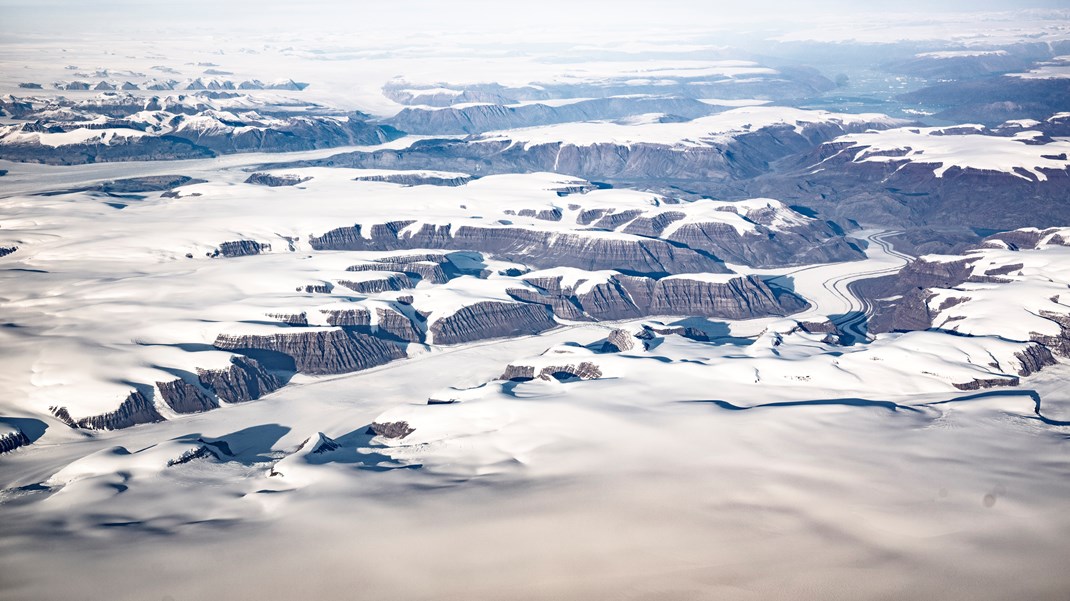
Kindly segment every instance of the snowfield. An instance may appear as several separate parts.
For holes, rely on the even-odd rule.
[[[750,5],[549,2],[527,12],[470,0],[363,7],[331,1],[300,8],[270,1],[244,6],[193,0],[166,13],[135,3],[59,9],[25,2],[6,11],[0,60],[0,164],[0,600],[336,599],[531,601],[1067,600],[1070,592],[1070,227],[1058,213],[1070,170],[1069,106],[1051,112],[1067,73],[1070,9],[958,12]],[[927,88],[945,92],[932,101],[902,100]],[[400,132],[408,121],[433,136]]]
[[[914,163],[933,166],[934,176],[941,177],[953,167],[1006,173],[1027,180],[1047,181],[1048,177],[1044,170],[1064,171],[1070,168],[1070,141],[1059,139],[1047,141],[1035,140],[1043,135],[1038,131],[1022,131],[1011,137],[997,136],[986,133],[982,125],[964,125],[953,128],[903,128],[844,135],[828,144],[847,144],[843,152],[854,152],[854,162]],[[970,134],[962,130],[974,130]]]
[[[837,123],[846,125],[873,122],[883,122],[888,124],[905,123],[879,114],[869,113],[853,115],[770,106],[744,106],[713,115],[679,123],[659,123],[621,124],[608,122],[569,123],[510,130],[503,132],[492,132],[478,136],[479,140],[505,140],[524,144],[525,148],[541,144],[558,143],[579,146],[588,146],[598,144],[615,144],[625,146],[642,143],[689,147],[700,147],[718,143],[725,143],[742,134],[764,128],[782,125],[792,127],[800,134],[805,124]]]

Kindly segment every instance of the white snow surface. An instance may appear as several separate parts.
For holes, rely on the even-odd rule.
[[[1043,170],[1065,170],[1070,167],[1070,141],[1058,139],[1042,144],[1030,144],[1025,142],[1039,136],[1041,132],[1023,131],[1012,137],[989,135],[981,125],[964,125],[953,128],[940,127],[922,128],[900,128],[851,134],[837,138],[826,144],[849,144],[843,152],[853,152],[855,162],[907,162],[933,166],[933,173],[940,178],[952,167],[1007,173],[1026,180],[1031,178],[1018,171],[1025,171],[1036,180],[1045,181],[1047,177]],[[962,128],[976,133],[961,133]]]
[[[564,145],[587,146],[598,144],[613,144],[627,146],[641,143],[688,147],[698,147],[727,142],[740,135],[768,127],[787,125],[799,131],[806,125],[830,122],[848,124],[875,122],[892,124],[904,122],[879,114],[843,114],[824,111],[766,106],[745,106],[684,122],[624,124],[605,121],[556,124],[485,133],[475,137],[481,140],[501,140],[524,144],[525,148],[537,145],[559,143]]]

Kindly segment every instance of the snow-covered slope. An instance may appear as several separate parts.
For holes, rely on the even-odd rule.
[[[852,153],[854,162],[880,162],[900,165],[908,163],[931,166],[936,177],[941,177],[951,168],[968,169],[1003,173],[1028,180],[1043,181],[1048,179],[1046,172],[1065,172],[1070,166],[1070,141],[1046,138],[1043,132],[1029,129],[1010,135],[994,135],[981,125],[964,125],[955,127],[901,128],[872,132],[849,134],[833,140],[830,145],[844,147],[844,152]]]

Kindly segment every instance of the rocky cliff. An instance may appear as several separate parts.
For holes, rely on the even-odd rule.
[[[71,416],[68,410],[64,407],[56,406],[50,407],[51,412],[59,419],[73,428],[78,428],[100,430],[111,430],[129,427],[139,424],[156,422],[164,420],[154,406],[152,400],[140,391],[133,391],[127,397],[114,411],[89,416],[79,417]]]
[[[454,313],[429,323],[429,332],[435,344],[457,344],[490,338],[509,337],[535,334],[555,327],[557,324],[546,307],[536,304],[481,301],[465,307]]]
[[[315,250],[397,250],[425,248],[429,249],[472,250],[493,255],[503,260],[522,263],[536,268],[575,267],[592,271],[606,269],[648,274],[664,274],[684,272],[701,272],[724,273],[728,270],[717,259],[688,248],[676,246],[661,240],[636,237],[608,236],[580,233],[560,233],[512,227],[497,228],[424,224],[414,232],[400,233],[411,221],[372,225],[365,234],[361,225],[332,230],[320,236],[311,236],[309,242]]]
[[[6,453],[30,444],[29,438],[20,430],[16,428],[11,428],[12,431],[0,433],[0,454]]]
[[[281,334],[232,336],[220,335],[214,343],[217,348],[255,356],[259,351],[280,355],[289,361],[295,371],[312,375],[345,373],[374,367],[405,356],[404,351],[396,345],[362,333],[337,329],[318,329],[302,332]]]

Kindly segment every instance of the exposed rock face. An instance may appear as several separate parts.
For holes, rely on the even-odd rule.
[[[359,272],[370,271],[398,272],[403,273],[410,278],[424,280],[436,284],[446,283],[450,279],[439,262],[427,261],[418,261],[416,262],[389,262],[367,263],[348,267],[347,271]]]
[[[231,364],[228,368],[220,370],[198,370],[198,380],[205,389],[215,394],[218,399],[230,403],[246,402],[257,399],[282,387],[284,382],[251,357],[236,356],[231,359]]]
[[[147,176],[122,179],[42,194],[48,196],[78,192],[98,192],[106,194],[135,194],[149,192],[160,192],[172,190],[177,187],[201,183],[205,181],[187,176],[175,175],[163,175],[159,176]]]
[[[632,350],[635,346],[634,338],[631,333],[626,330],[620,329],[614,329],[607,337],[601,348],[601,352],[608,353],[622,352]]]
[[[705,332],[691,327],[676,326],[662,327],[656,327],[644,323],[642,332],[637,334],[637,338],[646,341],[652,340],[658,336],[677,335],[692,340],[708,343],[709,339]]]
[[[207,411],[218,407],[218,401],[199,385],[179,379],[168,382],[157,382],[156,385],[163,401],[177,413],[193,413]]]
[[[690,280],[685,276],[659,279],[614,274],[606,282],[590,286],[580,293],[560,287],[560,278],[551,279],[531,278],[525,281],[543,290],[544,296],[533,295],[528,291],[509,291],[515,297],[528,302],[540,303],[550,306],[556,315],[569,319],[622,320],[654,315],[680,315],[714,317],[728,319],[746,319],[763,316],[787,315],[805,308],[806,304],[800,297],[786,290],[770,287],[763,279],[753,276],[740,276],[721,282],[704,281],[700,276]]]
[[[523,217],[530,217],[546,221],[561,221],[563,214],[561,208],[556,208],[542,210],[528,209],[523,209],[516,211],[509,209],[503,212],[508,215],[515,215]]]
[[[676,247],[662,240],[642,238],[611,238],[578,234],[565,234],[512,227],[490,228],[479,227],[424,224],[418,231],[401,235],[400,231],[413,222],[393,222],[371,226],[365,238],[360,225],[332,230],[319,237],[313,236],[308,240],[315,250],[397,250],[423,248],[477,251],[493,255],[503,260],[523,263],[538,268],[565,266],[591,270],[614,269],[627,272],[662,274],[686,272],[726,273],[727,269],[720,261],[690,249]]]
[[[133,391],[114,411],[97,415],[74,419],[65,407],[51,407],[50,409],[55,416],[73,428],[77,428],[101,430],[111,430],[129,427],[138,424],[162,421],[163,417],[156,410],[151,400],[139,391]]]
[[[315,435],[305,440],[299,445],[298,450],[302,450],[307,449],[309,454],[316,455],[329,453],[341,448],[341,444],[320,432]]]
[[[722,223],[699,223],[682,225],[666,239],[680,243],[696,250],[709,252],[726,261],[760,268],[857,260],[864,257],[864,252],[848,239],[843,237],[831,223],[814,220],[805,225],[773,230],[761,224],[754,233],[742,234],[730,225]]]
[[[185,452],[176,458],[167,461],[167,467],[172,467],[188,463],[198,459],[204,459],[209,458],[218,459],[219,457],[213,449],[207,445],[202,445],[194,449]]]
[[[849,132],[888,127],[884,122],[848,124],[829,122],[807,124],[799,129],[792,125],[775,125],[740,134],[723,142],[711,142],[707,145],[683,147],[656,143],[636,143],[632,144],[600,143],[580,146],[560,142],[517,144],[512,140],[495,138],[460,140],[442,139],[424,140],[404,150],[343,153],[330,158],[299,163],[303,165],[395,169],[440,169],[481,175],[523,172],[559,172],[597,181],[686,180],[723,180],[753,177],[769,170],[769,164],[788,155],[808,150],[814,146]]]
[[[270,251],[271,245],[267,243],[263,243],[251,240],[240,240],[236,241],[230,241],[221,243],[218,249],[208,256],[215,257],[221,256],[229,258],[236,257],[256,255],[266,251]]]
[[[399,421],[400,422],[376,423],[372,423],[369,427],[369,433],[389,439],[403,439],[415,431],[407,422]]]
[[[304,292],[311,294],[330,294],[334,288],[333,284],[327,283],[323,283],[321,284],[312,284],[296,289],[299,291],[304,290]]]
[[[1011,119],[1033,119],[1042,120],[1065,109],[1064,99],[1070,95],[1070,81],[1063,78],[1039,79],[1029,79],[1013,77],[980,77],[980,78],[940,83],[909,92],[900,97],[903,101],[928,105],[951,107],[936,116],[941,119],[951,121],[997,125]]]
[[[378,320],[377,326],[378,334],[386,338],[406,342],[418,343],[423,341],[423,336],[421,331],[409,317],[397,311],[381,308],[376,309]]]
[[[6,256],[15,252],[18,250],[18,246],[12,246],[10,247],[0,247],[0,257]]]
[[[426,174],[416,173],[400,173],[392,174],[356,177],[354,181],[365,181],[393,183],[410,186],[421,185],[428,185],[450,187],[454,187],[464,185],[473,180],[472,176],[464,175],[460,175],[453,177],[444,177]]]
[[[1045,335],[1034,332],[1030,334],[1030,339],[1046,347],[1055,353],[1063,357],[1070,357],[1070,315],[1065,315],[1047,311],[1041,311],[1039,315],[1059,325],[1061,330],[1060,334],[1055,336]]]
[[[169,136],[155,137],[145,136],[112,140],[108,144],[94,143],[51,147],[38,144],[0,144],[0,159],[18,162],[37,163],[56,165],[74,165],[101,162],[128,161],[150,161],[210,158],[217,155],[211,150],[194,144],[187,140]],[[21,128],[26,131],[31,124],[22,124]]]
[[[294,104],[272,106],[256,100],[250,100],[258,109],[233,113],[215,101],[220,96],[205,91],[200,94],[158,97],[145,97],[110,92],[88,100],[50,99],[47,104],[35,98],[24,101],[13,99],[0,102],[4,109],[23,122],[0,127],[0,158],[17,161],[64,165],[116,161],[166,160],[202,158],[237,152],[281,152],[364,144],[378,144],[399,138],[403,134],[391,126],[370,124],[362,113],[332,112],[318,106]],[[64,133],[78,130],[103,130],[100,135],[72,143],[54,143],[35,134]],[[57,107],[75,109],[79,116],[72,119],[55,116]],[[74,82],[71,89],[89,89],[89,84]],[[172,85],[165,83],[156,89],[173,89]],[[305,110],[292,111],[299,105]]]
[[[478,104],[454,108],[427,109],[416,107],[406,108],[387,121],[392,125],[411,134],[468,134],[568,122],[614,119],[650,113],[664,113],[690,119],[715,113],[717,109],[709,104],[689,98],[637,96],[632,97],[598,98],[557,106],[536,103],[514,106],[505,106],[498,104]]]
[[[0,435],[0,454],[6,453],[30,444],[29,438],[20,430],[16,429],[12,432]]]
[[[296,175],[291,175],[287,174],[278,176],[266,173],[257,172],[252,174],[246,179],[244,183],[261,185],[272,187],[291,186],[303,183],[312,179],[311,177],[303,177]]]
[[[932,262],[919,259],[910,263],[899,272],[893,275],[859,281],[851,287],[859,296],[870,301],[874,307],[874,312],[869,321],[867,330],[872,333],[923,330],[932,327],[933,314],[928,304],[933,295],[927,288],[948,288],[957,286],[969,280],[974,259],[966,259],[950,262]],[[879,299],[899,297],[889,301]]]
[[[246,354],[264,351],[280,354],[290,358],[296,371],[313,375],[345,373],[370,368],[406,356],[397,345],[361,333],[336,329],[329,329],[283,334],[235,336],[220,335],[214,343],[217,348]]]
[[[274,313],[268,314],[268,317],[275,319],[282,323],[293,326],[306,327],[309,325],[307,319],[307,314],[303,312],[296,314]]]
[[[240,356],[236,356],[231,358],[231,365],[225,369],[209,370],[198,370],[196,381],[178,379],[168,382],[157,382],[156,385],[164,402],[177,413],[193,413],[206,411],[219,407],[220,401],[231,403],[245,402],[257,399],[280,388],[284,383],[252,358]]]
[[[544,306],[535,304],[482,301],[465,307],[452,314],[432,322],[429,327],[434,344],[457,344],[483,339],[518,336],[535,334],[552,328],[557,325],[550,313]]]
[[[762,315],[785,315],[804,309],[807,304],[794,294],[783,291],[778,295],[762,279],[752,276],[734,278],[725,283],[712,283],[696,280],[669,278],[659,280],[654,287],[651,306],[647,311],[651,314],[681,314],[732,319],[744,319]]]
[[[1002,378],[977,379],[964,383],[953,383],[954,387],[960,390],[968,391],[972,391],[997,387],[1013,387],[1018,386],[1020,381],[1018,377],[1006,377]]]
[[[396,291],[411,288],[412,284],[407,276],[397,273],[384,273],[381,278],[359,281],[338,280],[338,283],[342,286],[360,294],[372,294],[387,291]]]
[[[1057,362],[1049,348],[1036,344],[1031,344],[1024,350],[1014,355],[1020,361],[1020,367],[1017,374],[1024,377],[1040,371],[1045,367],[1057,364]]]
[[[332,326],[345,326],[349,327],[362,326],[370,327],[371,323],[371,313],[367,310],[362,308],[360,309],[354,309],[325,311],[327,323]]]
[[[518,365],[507,365],[505,372],[497,379],[512,381],[529,381],[537,378],[549,381],[553,379],[561,381],[576,378],[586,380],[601,378],[603,374],[600,368],[593,363],[585,361],[575,365],[570,364],[557,366],[547,366],[540,369],[536,372],[536,368],[532,366]]]
[[[376,312],[377,321],[373,326],[371,311],[364,309],[357,309],[333,311],[326,312],[328,324],[335,326],[340,326],[353,331],[372,336],[400,342],[411,342],[418,343],[423,341],[422,331],[415,325],[413,318],[397,310],[377,307]]]
[[[942,228],[1012,229],[1026,227],[1055,227],[1070,222],[1070,208],[1063,202],[1070,187],[1070,170],[1043,169],[1045,180],[1014,173],[952,167],[937,177],[934,172],[938,165],[906,162],[855,161],[849,146],[835,143],[822,146],[809,155],[792,158],[800,163],[797,169],[786,168],[731,187],[714,182],[710,185],[696,184],[697,192],[722,198],[766,196],[813,209],[828,219],[844,220],[848,219],[895,228],[923,226]],[[1019,206],[1023,199],[1028,199],[1028,210],[1008,211],[1006,206]]]

